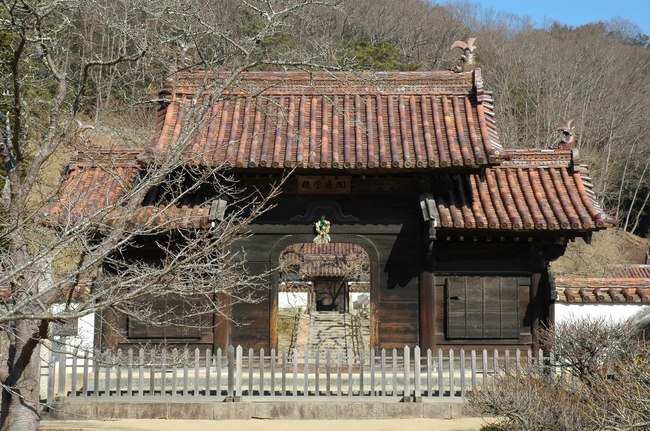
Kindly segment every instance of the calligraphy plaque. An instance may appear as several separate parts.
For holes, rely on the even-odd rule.
[[[350,190],[351,176],[311,176],[297,175],[298,187],[298,193],[305,194],[350,194]]]

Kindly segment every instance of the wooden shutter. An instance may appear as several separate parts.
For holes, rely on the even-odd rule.
[[[516,278],[512,277],[448,277],[446,284],[446,333],[448,339],[517,339],[519,335],[518,298],[518,283]]]

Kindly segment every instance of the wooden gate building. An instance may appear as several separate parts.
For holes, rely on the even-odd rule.
[[[419,345],[423,348],[452,347],[534,346],[536,327],[549,322],[554,291],[548,275],[548,263],[562,255],[568,241],[578,237],[588,239],[591,233],[616,223],[602,211],[594,197],[590,177],[573,149],[505,150],[498,137],[492,95],[485,90],[479,69],[470,72],[346,73],[244,72],[219,99],[210,103],[201,122],[193,124],[192,143],[183,154],[188,165],[224,167],[245,187],[264,187],[288,174],[281,195],[274,200],[276,206],[251,224],[252,238],[242,241],[250,271],[259,272],[278,267],[281,253],[292,244],[313,242],[315,222],[323,215],[331,224],[330,241],[361,246],[369,256],[371,346],[384,348]],[[233,305],[231,312],[237,326],[225,320],[206,333],[187,335],[187,344],[216,348],[231,344],[266,349],[277,346],[278,273],[269,278],[269,289],[262,303]],[[159,106],[157,131],[146,151],[165,156],[178,142],[194,107],[208,102],[210,93],[202,88],[205,73],[181,74],[162,93],[167,99]],[[101,184],[104,198],[110,180],[98,170],[103,160],[134,175],[144,164],[136,153],[124,153],[116,162],[115,151],[106,151],[90,160],[81,155],[72,163],[64,182],[87,193],[92,184]],[[214,196],[174,209],[200,215],[207,227]],[[121,345],[140,342],[148,335],[112,335],[106,325],[97,342]],[[210,83],[226,79],[227,75],[209,75]],[[115,317],[118,328],[127,320]],[[150,339],[165,338],[163,331]],[[124,193],[116,187],[109,193]]]

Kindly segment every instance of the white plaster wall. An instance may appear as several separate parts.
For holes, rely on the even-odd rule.
[[[94,345],[95,323],[95,313],[90,313],[80,317],[77,323],[77,334],[74,336],[57,336],[53,337],[55,343],[54,348],[63,348],[67,351],[72,352],[76,350],[79,351],[87,351],[91,353]],[[64,304],[54,304],[52,308],[53,314],[63,310]],[[77,304],[71,304],[71,308],[74,309]]]
[[[555,303],[555,323],[559,324],[573,320],[589,319],[594,320],[598,320],[603,319],[612,323],[621,323],[631,319],[639,319],[644,316],[649,310],[647,304],[618,304],[614,303],[602,304],[579,304]]]
[[[350,295],[350,309],[357,309],[357,308],[361,309],[369,307],[369,293],[363,292],[351,292]]]
[[[278,304],[279,308],[283,309],[292,308],[308,308],[308,292],[278,292]]]

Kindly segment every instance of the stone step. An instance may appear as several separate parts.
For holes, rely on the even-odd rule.
[[[345,314],[328,312],[314,312],[311,316],[311,321],[309,335],[309,340],[307,345],[310,350],[323,349],[337,349],[344,350],[351,346],[349,320]]]

